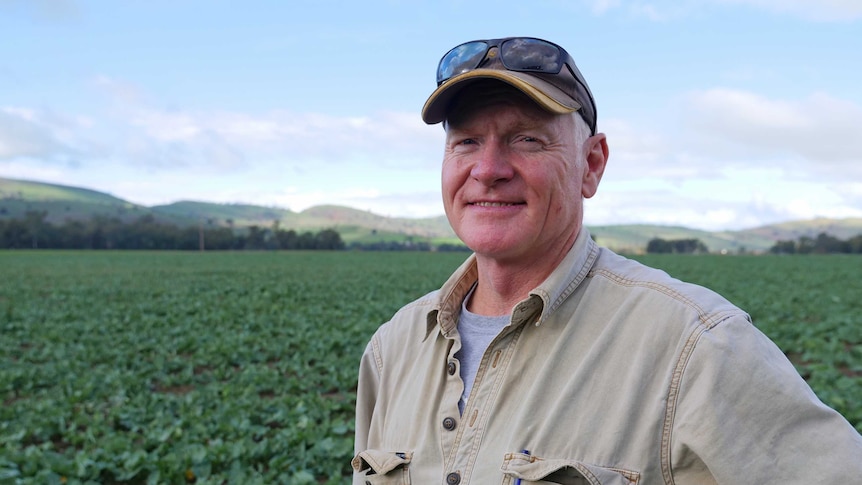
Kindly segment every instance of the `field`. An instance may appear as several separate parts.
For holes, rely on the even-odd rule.
[[[437,287],[466,255],[435,253],[282,252],[187,253],[171,252],[41,252],[9,251],[0,254],[0,484],[160,483],[327,484],[346,483],[351,458],[356,366],[367,339],[400,305]],[[859,297],[862,258],[849,256],[754,257],[746,256],[654,256],[638,258],[684,279],[712,287],[751,313],[756,323],[784,349],[821,398],[838,409],[862,431],[862,301]]]

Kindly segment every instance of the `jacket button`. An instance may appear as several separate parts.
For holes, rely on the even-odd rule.
[[[457,472],[452,472],[454,473],[449,473],[446,477],[446,481],[447,485],[458,485],[460,482],[461,478],[459,473]]]
[[[443,426],[446,430],[450,431],[456,428],[456,420],[450,417],[448,417],[443,420]]]
[[[447,371],[450,376],[454,375],[456,371],[456,366],[454,362],[449,362],[447,365]]]

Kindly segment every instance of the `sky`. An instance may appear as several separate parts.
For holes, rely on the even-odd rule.
[[[596,98],[599,130],[607,135],[611,156],[597,195],[585,204],[586,225],[643,223],[685,226],[707,230],[742,229],[797,219],[862,217],[862,0],[505,0],[496,2],[456,0],[248,0],[243,2],[183,0],[114,1],[64,0],[0,0],[0,176],[90,188],[148,207],[183,200],[253,204],[299,211],[320,204],[340,204],[386,216],[426,217],[444,214],[439,187],[444,130],[421,122],[420,109],[434,88],[436,63],[449,48],[469,40],[517,36],[541,37],[562,45],[572,55]]]

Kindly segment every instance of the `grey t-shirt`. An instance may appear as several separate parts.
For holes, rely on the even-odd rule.
[[[495,316],[483,316],[468,311],[466,307],[467,302],[472,296],[472,289],[462,304],[461,313],[458,324],[458,329],[461,339],[462,347],[455,355],[460,363],[460,374],[464,384],[464,390],[459,401],[459,409],[462,414],[473,385],[478,368],[483,355],[491,342],[509,322],[509,315]]]

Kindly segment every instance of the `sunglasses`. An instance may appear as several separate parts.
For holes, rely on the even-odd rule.
[[[552,74],[558,74],[569,56],[563,48],[555,44],[541,39],[524,37],[473,41],[464,43],[453,48],[442,57],[439,63],[437,71],[437,82],[438,86],[449,79],[459,74],[478,68],[487,57],[491,48],[498,47],[501,63],[510,71]]]
[[[461,44],[448,51],[441,59],[438,65],[436,77],[438,87],[450,79],[454,77],[481,67],[497,57],[504,68],[510,71],[553,76],[561,75],[564,66],[574,79],[563,76],[557,79],[562,83],[570,85],[576,84],[575,91],[582,107],[580,112],[595,135],[595,103],[586,82],[569,54],[557,44],[541,39],[529,37],[513,37],[491,40],[477,40]]]

